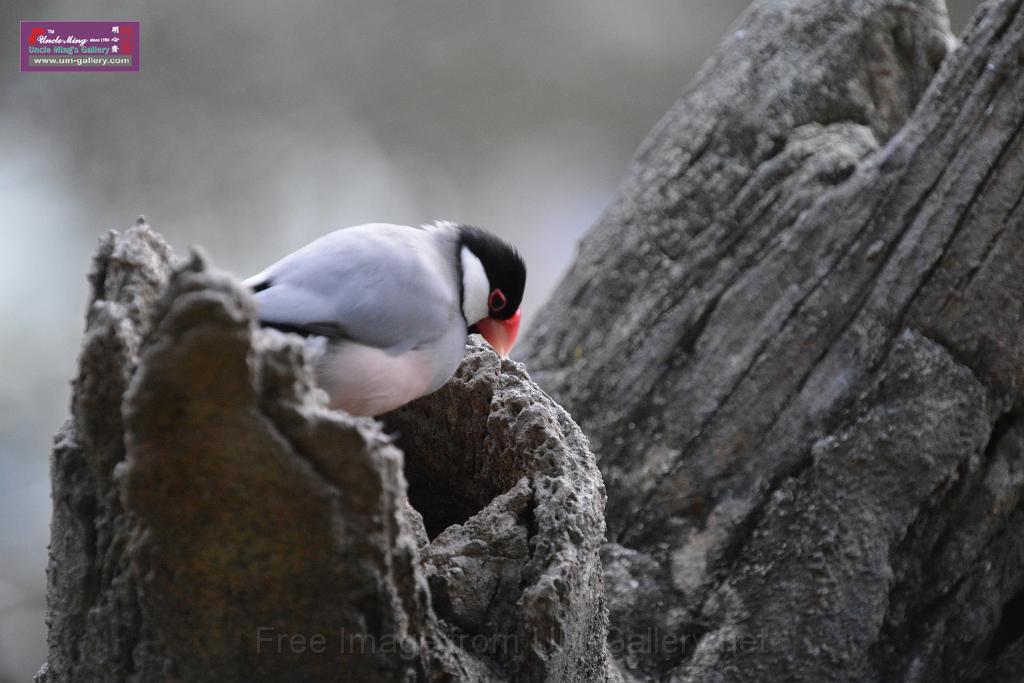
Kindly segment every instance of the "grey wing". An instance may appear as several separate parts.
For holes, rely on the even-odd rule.
[[[460,322],[455,279],[437,246],[426,231],[404,226],[370,225],[336,231],[291,254],[246,282],[254,291],[261,321],[269,325],[306,333],[346,339],[398,353],[436,340]]]

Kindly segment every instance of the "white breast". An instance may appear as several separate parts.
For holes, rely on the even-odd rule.
[[[332,344],[316,362],[317,381],[330,397],[330,407],[360,416],[375,416],[392,410],[431,391],[436,372],[431,351],[413,349],[402,354],[392,355],[380,349],[351,342],[344,342],[339,344]]]
[[[450,379],[464,356],[466,337],[464,324],[459,316],[445,335],[429,344],[400,353],[390,353],[381,349],[348,341],[332,341],[314,337],[309,339],[318,383],[329,395],[331,408],[341,409],[353,415],[374,416],[387,412],[438,389]]]

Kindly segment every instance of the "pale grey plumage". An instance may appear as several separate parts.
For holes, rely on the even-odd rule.
[[[467,324],[460,307],[461,291],[457,230],[450,224],[443,223],[420,228],[388,224],[372,224],[335,231],[285,257],[246,282],[254,291],[262,323],[327,338],[311,342],[319,382],[331,397],[331,405],[355,414],[379,414],[440,387],[453,374],[464,353]]]
[[[310,333],[349,340],[397,353],[438,340],[456,323],[464,329],[467,324],[460,315],[456,233],[449,225],[418,227],[387,224],[369,224],[340,230],[328,234],[283,258],[246,282],[252,288],[268,287],[256,293],[261,319],[265,323],[296,327]]]

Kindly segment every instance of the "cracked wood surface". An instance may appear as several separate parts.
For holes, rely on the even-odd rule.
[[[941,6],[929,2],[755,3],[682,99],[645,141],[615,202],[582,241],[577,260],[527,336],[524,355],[536,379],[575,415],[591,439],[607,483],[609,540],[604,554],[613,638],[645,633],[685,635],[686,647],[621,653],[619,661],[630,676],[695,680],[957,680],[984,673],[1015,651],[995,636],[1019,618],[1007,605],[1020,588],[1020,391],[1024,361],[1024,139],[1024,21],[1018,0],[982,7],[959,47],[930,78],[950,43]],[[737,652],[739,642],[760,643],[760,651]]]

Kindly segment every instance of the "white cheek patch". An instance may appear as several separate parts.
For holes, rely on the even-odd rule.
[[[461,249],[461,258],[463,278],[462,286],[463,298],[463,313],[468,324],[472,325],[487,317],[489,312],[488,305],[488,298],[490,291],[490,285],[481,261],[464,245]]]

